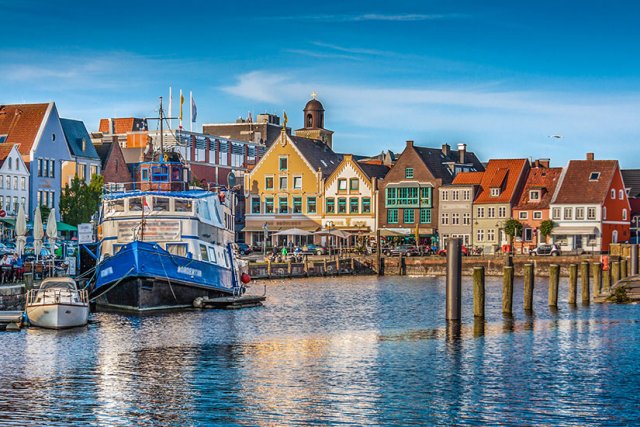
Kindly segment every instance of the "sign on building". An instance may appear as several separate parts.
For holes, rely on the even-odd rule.
[[[78,224],[78,243],[81,244],[94,243],[93,229],[92,224],[88,223]]]

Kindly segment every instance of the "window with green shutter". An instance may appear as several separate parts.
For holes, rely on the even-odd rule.
[[[366,197],[368,198],[362,198],[362,213],[370,213],[371,211],[371,202],[370,198]]]
[[[420,209],[420,223],[426,224],[431,223],[431,209]]]
[[[397,224],[398,222],[398,209],[388,209],[387,212],[387,222],[390,224]]]
[[[357,214],[359,210],[359,199],[357,198],[350,198],[349,202],[350,206],[349,211],[351,214]]]
[[[326,201],[326,213],[335,213],[335,199],[333,198],[327,198]]]
[[[347,207],[346,198],[338,198],[338,213],[341,214],[346,214],[347,212]]]
[[[302,197],[293,197],[293,213],[302,213]]]
[[[315,214],[317,212],[316,203],[316,198],[315,196],[313,197],[307,197],[307,213],[311,214]]]
[[[414,223],[415,219],[414,209],[404,209],[404,223],[408,223],[409,224]]]
[[[405,168],[405,178],[410,178],[408,179],[414,178],[414,169],[412,168]]]

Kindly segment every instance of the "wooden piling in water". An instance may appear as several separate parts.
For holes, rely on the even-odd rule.
[[[591,264],[593,281],[592,286],[592,293],[594,298],[599,296],[601,291],[602,281],[602,266],[600,262],[595,262]]]
[[[290,259],[287,262],[287,268],[288,276],[291,277],[292,273],[292,263]]]
[[[336,259],[336,275],[339,275],[340,273],[340,260],[339,255]]]
[[[356,269],[355,271],[355,258],[353,257],[351,257],[351,269],[352,273],[355,273]]]
[[[271,263],[271,261],[269,260],[267,260],[267,276],[270,277],[271,277],[272,268]]]
[[[560,270],[560,266],[557,264],[551,264],[549,268],[549,278],[548,301],[548,305],[551,307],[557,307],[558,295],[559,284]]]
[[[616,282],[620,280],[620,263],[619,261],[615,261],[611,263],[610,262],[611,268],[611,284],[615,284]]]
[[[478,267],[474,267],[473,273],[474,295],[473,293],[474,309],[474,317],[481,318],[485,318],[485,273],[483,265]]]
[[[514,267],[510,266],[505,266],[503,269],[503,280],[502,303],[502,313],[512,315],[513,295],[513,287]]]
[[[379,228],[376,232],[376,249],[377,275],[380,276],[384,274],[384,272],[381,257],[381,236]]]
[[[460,238],[450,238],[447,242],[447,262],[446,293],[446,320],[451,321],[457,321],[461,320],[461,282],[462,254],[461,252],[462,242]]]
[[[605,295],[608,295],[610,291],[611,283],[611,272],[610,268],[607,269],[602,271],[602,288],[601,293]]]
[[[323,275],[326,275],[327,273],[327,260],[325,257],[323,260]]]
[[[406,261],[405,257],[401,254],[400,253],[399,266],[399,275],[401,276],[405,276],[406,274]]]
[[[580,268],[581,280],[581,300],[583,304],[589,304],[590,300],[590,287],[589,283],[590,279],[589,270],[589,262],[583,261]]]
[[[524,311],[533,311],[533,294],[535,275],[534,271],[533,264],[524,264],[523,268],[524,276]]]
[[[578,268],[578,264],[569,264],[569,284],[568,299],[568,303],[574,305],[576,304],[577,288]]]

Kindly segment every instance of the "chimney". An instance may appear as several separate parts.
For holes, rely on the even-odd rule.
[[[463,143],[460,143],[457,145],[459,157],[459,163],[463,164],[464,162],[465,164],[465,159],[466,149],[467,145]]]
[[[407,140],[406,142],[406,146],[409,147],[413,147],[414,145],[414,141],[412,140]]]
[[[544,159],[539,159],[537,160],[539,167],[544,168],[549,168],[550,166],[550,159],[546,158]]]
[[[594,153],[587,153],[586,156],[586,160],[594,160]]]
[[[442,152],[444,155],[445,156],[449,156],[450,150],[450,146],[447,144],[443,144],[442,147]]]

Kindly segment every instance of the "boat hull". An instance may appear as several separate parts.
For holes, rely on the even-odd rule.
[[[88,322],[89,309],[88,305],[68,304],[40,304],[36,305],[27,305],[26,310],[27,316],[31,325],[43,328],[54,329],[63,329],[77,327],[86,325]]]
[[[233,285],[237,282],[231,269],[226,269],[214,264],[183,257],[172,255],[155,245],[144,242],[134,242],[127,245],[115,255],[104,260],[98,265],[96,284],[91,294],[98,310],[151,311],[192,307],[195,299],[199,297],[214,297],[238,294],[240,288]]]

